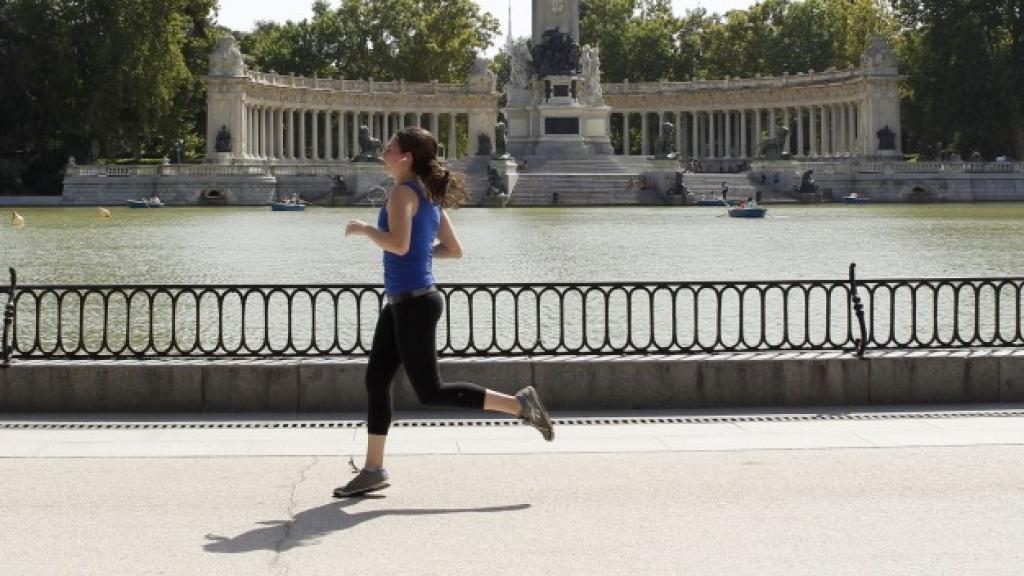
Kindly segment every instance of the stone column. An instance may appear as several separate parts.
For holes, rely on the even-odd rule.
[[[252,106],[248,105],[246,107],[246,124],[247,128],[246,133],[246,157],[251,158],[255,157],[254,150],[254,110]]]
[[[831,110],[833,121],[833,144],[832,151],[834,156],[839,156],[844,152],[842,143],[843,139],[843,118],[844,118],[841,104],[833,104]]]
[[[717,115],[715,111],[709,111],[709,142],[708,147],[709,149],[708,158],[718,158],[717,140],[716,135],[717,137],[718,126]]]
[[[762,127],[762,109],[758,108],[758,109],[753,110],[754,116],[754,133],[752,153],[751,157],[757,157],[760,151]]]
[[[770,138],[776,138],[776,119],[775,108],[773,107],[769,108],[768,115],[768,133]]]
[[[630,134],[630,112],[623,112],[623,156],[632,156]]]
[[[284,139],[283,120],[283,113],[280,108],[276,107],[272,110],[273,126],[273,130],[272,134],[273,138],[272,153],[273,158],[279,160],[283,158]]]
[[[804,133],[803,110],[800,106],[794,109],[796,113],[797,143],[797,156],[802,157],[804,156]]]
[[[415,126],[418,127],[422,127],[422,113],[420,112],[415,112],[414,114],[415,122]]]
[[[844,152],[844,134],[843,132],[845,116],[842,104],[832,104],[832,111],[834,120],[833,125],[833,154],[840,157]]]
[[[790,113],[790,109],[787,105],[783,110],[783,124],[789,132],[786,138],[782,144],[782,151],[789,152],[791,153],[792,131]]]
[[[307,160],[307,131],[306,129],[307,117],[305,109],[300,109],[299,114],[300,121],[299,128],[299,150],[298,159],[302,161]]]
[[[831,141],[832,133],[831,126],[832,122],[830,106],[826,105],[821,107],[822,129],[822,137],[821,156],[831,156],[832,152],[832,145]]]
[[[739,153],[740,157],[744,158],[748,157],[748,152],[747,148],[748,144],[748,132],[747,115],[748,111],[744,109],[740,111],[740,148]]]
[[[320,132],[320,110],[315,109],[311,111],[311,160],[315,162],[320,160],[319,134]]]
[[[733,142],[732,135],[732,112],[727,109],[724,113],[724,144],[725,144],[723,157],[728,159],[732,157],[732,148]]]
[[[282,156],[285,160],[293,160],[292,154],[295,150],[294,139],[295,141],[295,124],[294,117],[291,109],[286,108],[281,111],[282,118],[281,120],[284,139],[284,145],[281,152]]]
[[[690,121],[690,140],[692,141],[689,152],[691,158],[700,158],[700,143],[699,136],[697,133],[697,128],[700,124],[700,112],[693,112]]]
[[[439,113],[435,112],[430,113],[431,119],[431,127],[430,132],[434,135],[436,139],[440,140],[440,121],[439,123],[440,118]]]
[[[818,108],[813,106],[806,110],[808,110],[810,118],[810,125],[809,136],[811,140],[810,143],[810,155],[812,159],[818,156]]]
[[[332,139],[334,133],[333,126],[333,112],[329,109],[324,112],[324,161],[333,161],[333,151],[334,147]]]
[[[453,112],[448,114],[450,119],[448,134],[448,142],[447,149],[448,159],[453,160],[458,158],[456,125],[457,121],[457,114]]]
[[[680,158],[686,158],[686,129],[687,131],[686,124],[685,112],[677,111],[676,114],[676,135],[677,137],[676,150]]]
[[[346,140],[346,111],[342,110],[338,112],[337,144],[338,160],[343,161],[348,158],[348,148]]]
[[[267,155],[267,142],[268,138],[267,133],[266,110],[265,106],[260,106],[258,114],[259,128],[259,135],[260,139],[259,144],[259,155],[261,159],[266,159]]]
[[[855,109],[853,103],[847,103],[847,119],[848,127],[846,137],[847,135],[847,150],[849,154],[854,155],[856,154],[855,138],[856,132],[856,127],[854,115]]]
[[[259,135],[258,112],[258,107],[254,105],[250,109],[250,122],[251,126],[250,135],[250,156],[253,158],[258,158],[259,154]]]
[[[643,111],[641,118],[641,155],[645,156],[650,155],[648,137],[649,139],[649,128],[648,126],[649,120],[647,111]]]

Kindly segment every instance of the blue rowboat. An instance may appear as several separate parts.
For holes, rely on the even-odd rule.
[[[730,218],[764,218],[768,210],[764,208],[734,208],[727,211]]]
[[[855,193],[842,197],[842,202],[846,204],[850,204],[859,205],[866,204],[870,203],[870,199],[866,197],[861,197]]]
[[[305,204],[300,204],[288,203],[276,202],[271,205],[272,211],[305,211]]]
[[[127,200],[127,204],[129,208],[160,208],[164,207],[164,204],[158,200],[157,201],[137,200]]]

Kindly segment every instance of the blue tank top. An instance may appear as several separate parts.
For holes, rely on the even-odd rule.
[[[434,284],[432,269],[433,246],[440,223],[441,211],[440,207],[429,200],[418,183],[410,180],[403,183],[416,193],[419,199],[419,206],[413,217],[409,250],[405,255],[401,256],[385,250],[383,255],[385,289],[387,293],[392,295],[425,288]],[[387,207],[385,202],[380,211],[378,217],[378,229],[389,232]]]

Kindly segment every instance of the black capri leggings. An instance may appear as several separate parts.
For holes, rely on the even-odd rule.
[[[419,400],[424,404],[434,406],[452,406],[479,409],[484,407],[485,389],[473,384],[442,384],[436,350],[436,327],[443,310],[443,297],[435,292],[393,305],[385,305],[378,318],[366,375],[366,383],[368,398],[367,432],[374,435],[386,435],[392,422],[393,410],[391,393],[392,381],[399,366],[403,366]]]

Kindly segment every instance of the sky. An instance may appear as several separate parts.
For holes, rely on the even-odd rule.
[[[314,0],[294,0],[287,2],[276,0],[220,0],[219,23],[235,30],[250,30],[257,20],[268,20],[282,22],[289,20],[301,20],[312,15],[311,7]],[[735,8],[747,8],[757,0],[673,0],[674,9],[680,14],[685,10],[702,6],[710,12],[722,13]],[[504,43],[504,39],[507,35],[508,13],[509,0],[476,0],[482,9],[497,16],[501,23],[501,37],[487,54],[492,56]],[[531,16],[530,3],[526,0],[512,0],[512,31],[514,37],[530,36]]]

